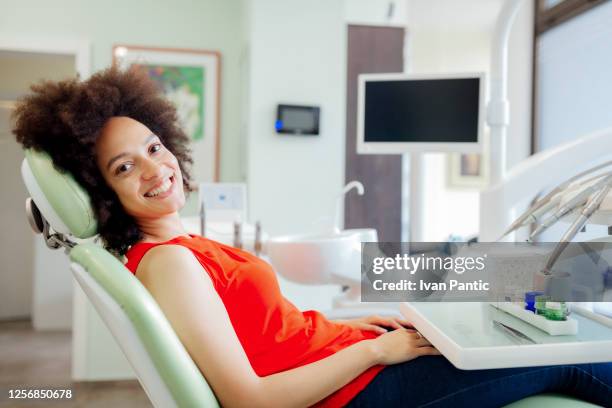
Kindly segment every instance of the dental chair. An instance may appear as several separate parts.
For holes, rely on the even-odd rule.
[[[190,357],[151,295],[119,260],[91,240],[77,242],[94,237],[97,232],[96,220],[87,194],[69,175],[56,171],[49,157],[45,154],[29,150],[22,165],[22,177],[31,196],[26,202],[26,210],[32,228],[43,235],[47,245],[52,249],[65,248],[71,260],[72,273],[114,337],[130,363],[147,395],[155,407],[220,407],[206,380]]]
[[[191,407],[208,408],[219,407],[219,403],[203,375],[190,357],[155,301],[144,287],[120,261],[93,241],[97,233],[97,225],[88,195],[68,173],[57,172],[47,154],[27,149],[22,166],[22,177],[31,196],[26,202],[26,210],[30,224],[35,232],[42,234],[48,247],[52,249],[64,248],[71,260],[71,269],[75,278],[111,332],[133,368],[141,385],[155,407]],[[514,408],[586,408],[594,405],[563,396],[549,394],[530,397],[507,406]]]

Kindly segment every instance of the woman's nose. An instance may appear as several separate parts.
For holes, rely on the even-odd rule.
[[[154,160],[148,158],[144,160],[142,165],[143,167],[142,178],[145,180],[152,180],[158,178],[162,176],[162,166]]]

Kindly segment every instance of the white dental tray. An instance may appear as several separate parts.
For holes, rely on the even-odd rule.
[[[564,321],[554,321],[546,319],[544,316],[536,314],[519,306],[519,305],[509,302],[490,302],[491,306],[510,314],[546,332],[551,336],[568,335],[576,335],[578,332],[578,323],[576,319],[569,317]]]
[[[486,302],[408,302],[400,304],[400,311],[448,360],[458,368],[468,370],[531,366],[604,362],[612,362],[612,328],[575,312],[571,316],[577,323],[578,332],[573,335],[550,335],[544,331],[504,311],[498,309]],[[493,324],[494,319],[524,334],[537,343],[520,342]]]

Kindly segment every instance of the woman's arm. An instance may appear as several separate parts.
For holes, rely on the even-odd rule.
[[[420,355],[437,353],[425,339],[419,338],[407,330],[398,330],[385,334],[374,340],[366,340],[348,347],[326,358],[307,365],[261,378],[255,373],[233,328],[227,312],[208,275],[192,253],[186,247],[171,245],[161,245],[150,250],[139,265],[137,276],[156,300],[194,361],[201,370],[223,406],[249,406],[253,407],[290,406],[300,407],[312,405],[342,387],[371,366],[378,364],[391,364],[411,359]]]

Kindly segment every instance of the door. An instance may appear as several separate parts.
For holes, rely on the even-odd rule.
[[[357,106],[357,83],[358,75],[364,73],[386,73],[403,72],[403,54],[405,30],[403,28],[348,25],[347,78],[347,90],[346,157],[345,178],[346,182],[357,180],[363,183],[365,190],[364,195],[348,194],[345,201],[345,228],[377,228],[380,241],[393,241],[397,242],[401,240],[401,207],[402,155],[357,155],[356,150]]]
[[[15,101],[27,93],[31,84],[43,79],[57,80],[75,76],[76,72],[74,56],[27,52],[0,50],[0,186],[2,190],[2,198],[0,210],[0,320],[10,320],[34,317],[40,322],[40,326],[51,328],[70,328],[72,319],[72,280],[67,267],[57,273],[48,258],[66,257],[63,253],[54,254],[42,245],[42,239],[31,231],[25,216],[25,200],[28,195],[21,177],[20,168],[24,156],[21,147],[15,140],[11,132],[12,126],[10,117]],[[43,266],[36,274],[37,264]],[[35,261],[35,252],[39,258]]]

